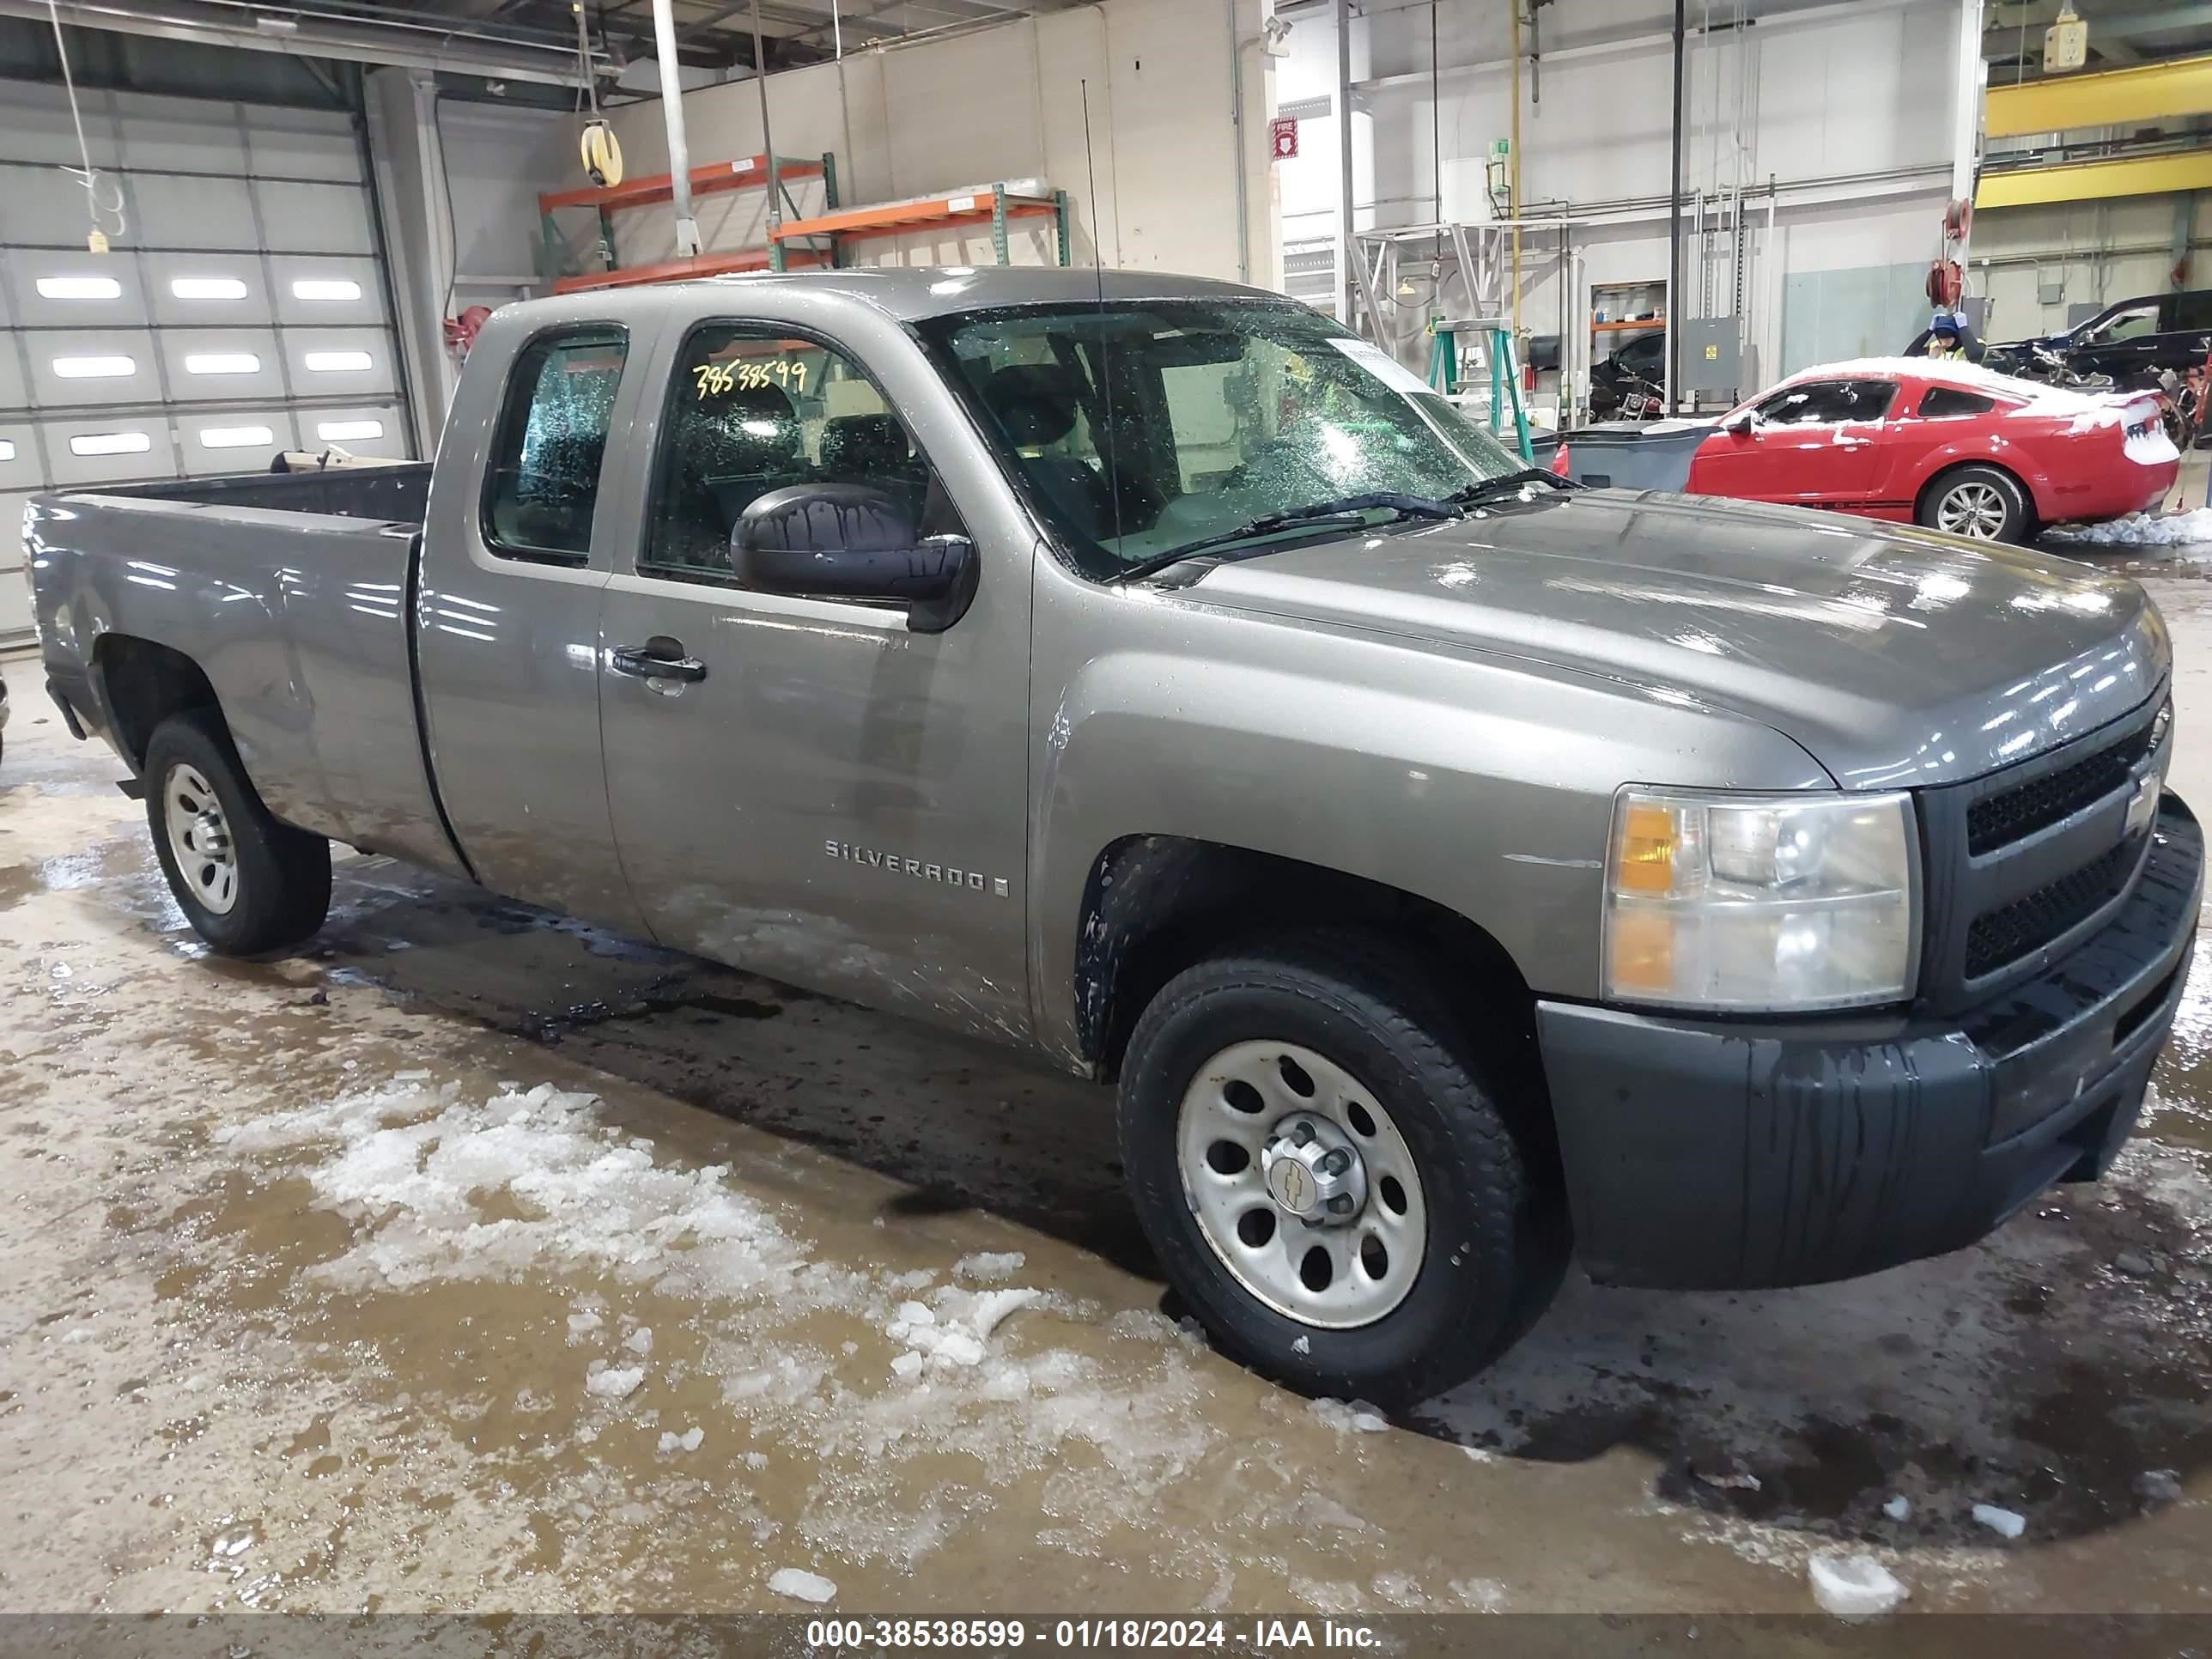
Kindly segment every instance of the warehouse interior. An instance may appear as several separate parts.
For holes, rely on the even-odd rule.
[[[1420,935],[1416,1015],[1463,969],[1507,1012],[1450,1006],[1468,1032],[1511,1030],[1532,1194],[1589,1202],[1574,1136],[1544,1116],[1570,1075],[1544,1036],[1553,1004],[1731,1042],[1733,1073],[1674,1077],[1682,1126],[1622,1120],[1591,1138],[1607,1168],[1680,1173],[1661,1133],[1707,1134],[1715,1168],[1786,1167],[1775,1259],[1889,1201],[1943,1137],[1863,1116],[1944,1020],[1959,1042],[2039,1015],[1931,990],[1940,932],[1966,904],[1936,871],[2007,769],[2092,723],[2105,793],[2051,807],[2032,850],[2100,812],[2142,856],[2035,942],[2035,969],[2134,902],[2179,802],[2212,796],[2212,6],[2191,0],[0,0],[0,1615],[41,1614],[58,1651],[91,1650],[114,1615],[343,1613],[362,1652],[413,1634],[372,1615],[528,1615],[474,1628],[495,1651],[684,1651],[678,1632],[565,1625],[576,1613],[770,1616],[727,1651],[898,1646],[877,1617],[954,1620],[962,1646],[1103,1645],[1082,1620],[1188,1620],[1192,1644],[1287,1652],[1299,1619],[1408,1654],[1470,1650],[1478,1614],[1633,1615],[1569,1630],[1577,1650],[1892,1651],[1903,1622],[1940,1613],[2116,1620],[2105,1638],[2203,1648],[2212,1615],[2212,986],[2191,970],[2200,884],[2156,983],[2099,1051],[2144,1056],[2109,1145],[2078,1129],[1986,1228],[1784,1278],[1739,1265],[1680,1287],[1600,1261],[1588,1212],[1550,1283],[1447,1388],[1377,1405],[1225,1332],[1124,1191],[1145,994],[1252,905],[1279,930],[1312,900],[1321,957]],[[1913,963],[1887,1000],[1805,1002],[1881,1060],[1789,1073],[1733,1137],[1707,1097],[1775,1066],[1733,1018],[1796,1009],[1541,983],[1543,970],[1398,871],[1467,839],[1576,970],[1611,963],[1637,814],[1731,791],[1771,817],[1794,793],[1887,791]],[[657,600],[641,510],[672,462],[648,371],[703,403],[745,329],[805,347],[792,453],[837,490],[836,429],[891,433],[899,465],[985,481],[1022,532],[954,496],[871,552],[981,550],[982,589],[774,590],[733,647],[754,547],[714,523],[720,586],[698,583],[625,645],[600,617]],[[1470,495],[1360,473],[1332,502],[1218,511],[1206,547],[1279,535],[1302,514],[1431,562],[1370,592],[1351,542],[1180,567],[1114,471],[1148,417],[1185,497],[1239,500],[1260,427],[1316,383],[1298,357],[1388,387],[1426,441],[1496,458]],[[516,380],[550,337],[589,348],[566,373],[603,369],[583,543],[523,554],[605,611],[532,611],[485,582]],[[205,753],[256,780],[271,834],[329,842],[331,880],[308,933],[232,951],[179,900],[184,839],[230,871],[240,821],[157,777],[162,708],[228,720]],[[1204,863],[1145,865],[1149,829],[1061,875],[1051,841],[1071,821],[1236,800],[1255,829],[1215,907],[1105,943],[1125,893],[1218,879]],[[1129,416],[1076,353],[994,341],[987,362],[954,325],[1080,314],[1158,322],[1164,393]],[[593,835],[721,813],[663,856],[664,905],[565,903],[593,874]],[[833,320],[763,308],[709,360],[677,323],[751,315],[750,295],[869,310],[911,364],[883,372]],[[801,937],[848,865],[934,884],[821,937]],[[992,905],[1023,984],[959,957],[936,887]],[[1688,720],[1749,715],[1744,745],[1677,784]],[[158,672],[131,653],[137,604],[198,607]],[[400,753],[419,771],[405,805],[320,815],[310,797],[360,803]],[[695,711],[712,741],[686,752],[610,699]],[[1363,1135],[1327,1130],[1296,1167],[1332,1195]],[[1603,534],[1513,528],[1554,489]],[[2005,1074],[2105,1085],[2059,1044]],[[1558,829],[1559,802],[1606,766],[1588,836]],[[1291,370],[1224,355],[1237,306]],[[1072,537],[1051,501],[1070,475],[1105,504]],[[488,778],[518,804],[495,832],[471,826]],[[837,676],[788,666],[805,641],[842,642]],[[610,845],[617,887],[647,880],[635,847]],[[264,1639],[220,1618],[179,1642]],[[987,837],[987,784],[1006,781],[1006,820]]]

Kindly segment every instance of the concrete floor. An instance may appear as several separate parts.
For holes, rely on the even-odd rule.
[[[1841,1287],[1741,1297],[1601,1291],[1575,1278],[1534,1333],[1493,1372],[1396,1425],[1289,1396],[1224,1364],[1170,1321],[1118,1188],[1106,1096],[978,1048],[532,912],[375,859],[343,858],[331,926],[300,956],[246,965],[210,959],[181,923],[105,750],[70,741],[20,661],[0,785],[0,1611],[797,1609],[767,1587],[780,1567],[826,1575],[848,1611],[1526,1610],[1809,1612],[1806,1557],[1842,1543],[1871,1545],[1926,1609],[2212,1611],[2212,975],[2198,973],[2140,1139],[2105,1186],[2057,1194],[1978,1249]],[[2212,803],[2212,585],[2156,583],[2178,642],[2181,792]],[[915,1300],[982,1346],[981,1364],[913,1366]],[[1969,1518],[1977,1501],[2019,1510],[2026,1534],[2008,1543]]]

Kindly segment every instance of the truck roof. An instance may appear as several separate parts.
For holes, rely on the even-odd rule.
[[[1104,297],[1109,303],[1164,300],[1231,299],[1294,304],[1279,295],[1238,284],[1171,273],[1038,266],[938,266],[931,267],[858,267],[778,273],[745,273],[636,288],[595,290],[567,296],[568,309],[583,304],[598,317],[624,318],[671,312],[685,317],[726,307],[732,291],[785,290],[839,294],[906,322],[994,306],[1071,305]]]

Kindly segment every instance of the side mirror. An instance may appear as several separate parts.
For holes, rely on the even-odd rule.
[[[1723,430],[1737,436],[1747,436],[1751,434],[1756,428],[1758,417],[1753,410],[1745,410],[1723,422]]]
[[[907,602],[909,627],[919,632],[940,632],[958,619],[975,592],[978,569],[971,541],[953,534],[921,538],[903,506],[888,492],[861,485],[824,483],[788,486],[762,494],[744,511],[731,535],[732,568],[741,585],[756,591],[809,597]]]

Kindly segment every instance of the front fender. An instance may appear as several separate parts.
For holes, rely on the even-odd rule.
[[[1072,665],[1058,683],[1041,672],[1034,689],[1031,774],[1036,783],[1030,848],[1031,957],[1041,1041],[1080,1065],[1076,963],[1086,886],[1102,851],[1132,836],[1178,836],[1291,859],[1398,889],[1453,911],[1487,932],[1538,993],[1580,999],[1597,992],[1602,867],[1615,793],[1625,781],[1778,789],[1832,787],[1832,780],[1797,744],[1765,726],[1691,700],[1468,648],[1213,609],[1189,597],[1102,590],[1039,607],[1037,663]]]

